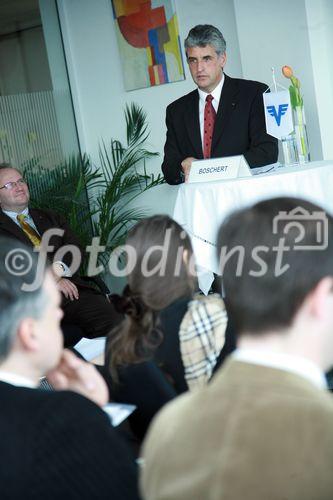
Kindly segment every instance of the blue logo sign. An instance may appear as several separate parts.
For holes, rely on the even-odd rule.
[[[285,104],[280,104],[277,111],[276,108],[274,105],[267,106],[267,110],[270,115],[275,118],[277,125],[280,126],[282,116],[286,114],[289,104],[287,103]]]

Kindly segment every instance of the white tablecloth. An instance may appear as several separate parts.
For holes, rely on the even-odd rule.
[[[312,162],[304,166],[280,168],[273,172],[229,181],[183,184],[179,188],[173,215],[174,219],[183,226],[190,235],[199,272],[199,286],[207,294],[213,279],[213,273],[219,274],[216,252],[216,239],[218,230],[225,217],[233,211],[255,203],[261,200],[279,196],[293,196],[306,199],[320,205],[324,208],[333,213],[333,161],[323,161],[319,162]]]

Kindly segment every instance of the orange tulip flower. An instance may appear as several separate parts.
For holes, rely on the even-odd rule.
[[[293,71],[291,67],[286,65],[282,67],[282,72],[285,77],[290,79],[293,75]]]

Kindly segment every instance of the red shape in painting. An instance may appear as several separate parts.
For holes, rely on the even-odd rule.
[[[149,66],[148,69],[150,81],[151,86],[154,86],[156,84],[154,70],[154,66]]]
[[[158,66],[159,83],[161,83],[159,84],[165,83],[165,76],[163,71],[163,67],[160,63]]]
[[[118,17],[118,23],[121,33],[129,44],[137,48],[145,48],[149,46],[148,32],[153,29],[166,25],[166,19],[164,7],[160,7],[152,9],[150,0],[140,5],[140,12]]]

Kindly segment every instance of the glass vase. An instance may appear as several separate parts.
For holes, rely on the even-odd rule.
[[[299,159],[296,135],[294,131],[287,136],[282,137],[281,140],[283,155],[284,163],[283,161],[284,166],[292,166],[300,164]]]
[[[308,140],[306,124],[304,110],[304,106],[295,106],[293,109],[293,114],[294,130],[298,155],[299,163],[303,164],[310,161],[310,157]]]

